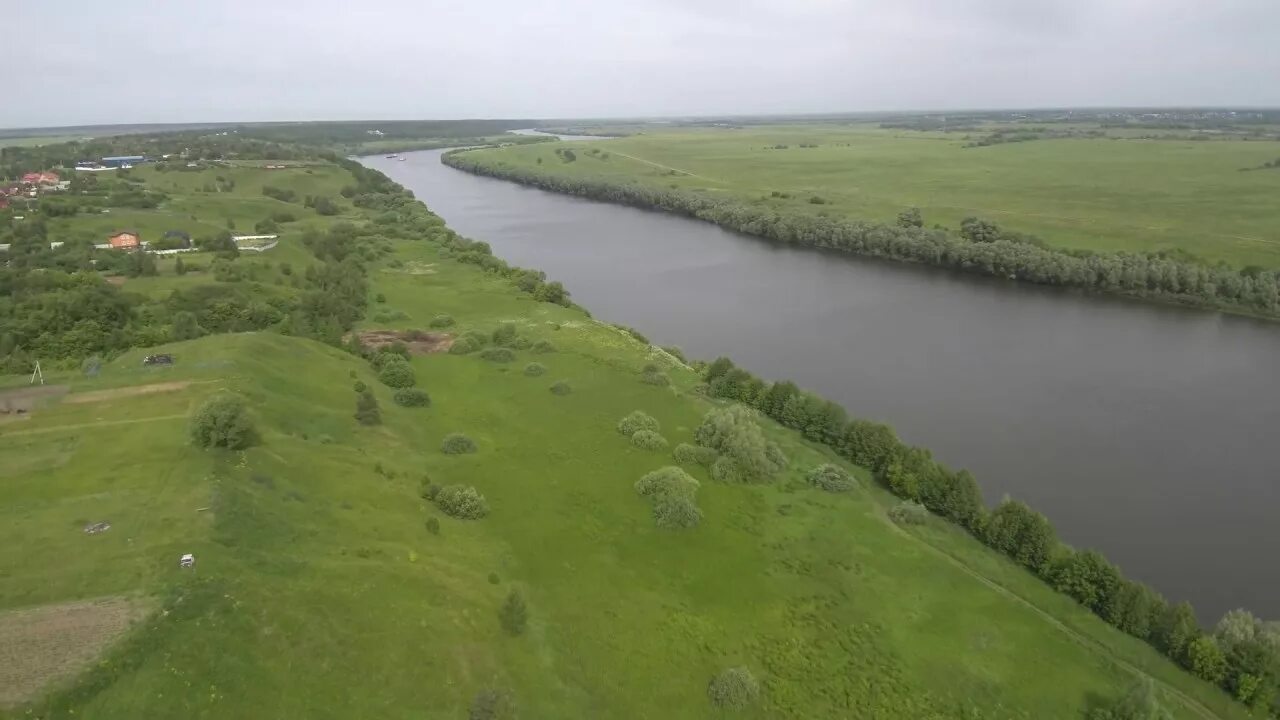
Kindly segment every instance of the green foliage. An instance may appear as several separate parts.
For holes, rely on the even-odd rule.
[[[456,484],[442,487],[433,501],[441,511],[453,518],[467,520],[477,520],[486,517],[489,512],[489,507],[485,498],[472,486]]]
[[[429,324],[431,328],[441,329],[451,327],[455,325],[455,320],[451,315],[445,314],[436,314],[431,320]]]
[[[1227,660],[1225,655],[1215,639],[1211,636],[1200,636],[1191,642],[1186,648],[1186,663],[1188,668],[1199,677],[1211,683],[1218,684],[1225,680],[1227,668]]]
[[[450,433],[443,438],[441,449],[446,454],[469,454],[477,452],[477,447],[473,440],[461,433]]]
[[[769,480],[785,467],[786,460],[777,445],[765,439],[752,410],[740,405],[732,405],[726,408],[714,410],[708,413],[694,434],[698,445],[712,448],[719,452],[720,456],[711,467],[711,477],[724,482],[761,482]]]
[[[903,500],[889,510],[888,514],[891,520],[900,525],[920,525],[926,523],[930,514],[927,508],[917,502],[910,500]]]
[[[631,444],[638,448],[646,450],[663,450],[667,448],[669,444],[667,440],[661,435],[656,432],[648,430],[640,430],[630,435]]]
[[[527,626],[528,614],[526,603],[518,590],[513,589],[508,595],[499,612],[499,620],[504,631],[511,636],[517,636],[523,634]]]
[[[692,498],[669,495],[656,498],[653,503],[653,515],[658,528],[677,530],[694,528],[699,524],[702,518],[702,513]]]
[[[496,347],[511,347],[518,335],[517,326],[513,323],[504,323],[492,332],[491,341]]]
[[[681,442],[673,451],[673,458],[683,465],[699,465],[705,467],[710,467],[720,455],[715,449]]]
[[[202,448],[219,448],[233,450],[243,449],[252,445],[257,441],[257,435],[245,404],[242,399],[234,395],[225,393],[216,395],[205,402],[193,416],[190,425],[190,435],[193,443]]]
[[[464,355],[473,353],[481,349],[482,345],[473,338],[464,335],[455,339],[449,350],[450,354]]]
[[[713,678],[708,685],[708,696],[715,707],[731,710],[743,710],[749,708],[758,701],[760,694],[759,684],[749,669],[742,667],[725,669]]]
[[[381,383],[392,388],[407,388],[413,386],[416,382],[415,374],[411,366],[406,362],[386,362],[378,372],[378,378]]]
[[[899,213],[896,222],[897,226],[901,228],[922,228],[924,224],[922,213],[918,207],[911,207]]]
[[[664,373],[655,369],[651,371],[647,370],[641,374],[641,383],[663,387],[670,385],[670,378]]]
[[[426,407],[430,406],[430,398],[428,393],[424,390],[418,388],[408,387],[396,390],[393,396],[394,402],[398,405],[405,407]]]
[[[700,486],[697,480],[682,469],[675,466],[667,466],[651,472],[641,477],[635,484],[636,492],[645,497],[655,498],[667,495],[674,495],[692,498],[696,496],[697,491]]]
[[[565,396],[574,392],[571,386],[566,380],[560,380],[550,386],[550,392],[555,395],[560,396]]]
[[[656,419],[640,410],[635,410],[624,417],[618,422],[616,427],[618,432],[629,437],[638,431],[643,430],[651,431],[656,433],[660,431],[660,424]]]
[[[556,352],[556,348],[554,344],[547,340],[540,340],[532,346],[531,351],[535,354],[547,354]]]
[[[1111,605],[1113,599],[1120,589],[1121,577],[1116,568],[1097,552],[1091,551],[1075,552],[1067,551],[1064,556],[1055,561],[1049,575],[1049,580],[1058,591],[1068,595],[1098,614]]]
[[[827,463],[814,468],[806,475],[809,483],[823,490],[830,492],[844,492],[854,489],[857,485],[856,480],[840,466]]]
[[[516,716],[514,703],[509,693],[502,690],[491,688],[486,688],[477,693],[468,712],[468,720],[513,720]]]
[[[353,385],[353,390],[357,393],[362,393],[367,390],[367,386],[362,380],[357,380]]]
[[[371,390],[367,388],[357,393],[355,419],[362,425],[368,426],[381,425],[381,420],[380,408],[375,396]]]
[[[1043,573],[1048,569],[1050,557],[1056,542],[1055,533],[1046,518],[1021,502],[1005,499],[992,513],[987,524],[984,540],[992,547],[1037,573]]]
[[[504,347],[495,347],[491,348],[487,348],[480,352],[479,357],[487,361],[498,363],[507,363],[512,362],[516,359],[516,355],[511,349]]]
[[[1173,716],[1160,703],[1153,684],[1150,679],[1144,678],[1122,697],[1104,706],[1093,709],[1088,716],[1088,720],[1173,720]]]
[[[428,532],[433,535],[439,535],[440,529],[440,524],[438,519],[434,517],[431,517],[426,520],[425,526]]]
[[[536,362],[531,362],[526,365],[523,372],[527,377],[537,377],[546,373],[547,368],[541,364]]]
[[[687,529],[695,527],[701,522],[702,514],[696,503],[696,495],[700,484],[680,468],[675,466],[668,466],[645,474],[635,485],[637,493],[651,500],[654,519],[658,527],[666,529]]]

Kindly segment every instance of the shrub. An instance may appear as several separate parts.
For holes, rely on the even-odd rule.
[[[356,404],[356,408],[355,417],[360,424],[368,426],[379,425],[381,422],[380,409],[375,396],[367,387],[363,392],[358,393]]]
[[[660,371],[655,370],[642,373],[641,378],[642,383],[663,387],[670,385],[670,379],[666,374]]]
[[[637,492],[642,496],[654,498],[671,495],[677,495],[691,498],[695,496],[700,485],[697,480],[682,469],[675,466],[668,466],[650,472],[641,477],[634,486]]]
[[[744,667],[726,669],[712,679],[708,687],[708,696],[713,704],[721,708],[737,710],[745,709],[757,701],[760,692],[758,683],[750,671]]]
[[[370,364],[375,368],[380,370],[386,366],[391,364],[404,363],[408,362],[407,350],[402,354],[393,350],[393,346],[389,346],[375,352],[370,360]]]
[[[523,633],[527,625],[527,607],[519,591],[513,589],[508,595],[499,613],[500,622],[504,630],[512,636],[517,636]]]
[[[455,326],[455,321],[453,317],[447,314],[436,314],[431,320],[429,324],[431,328],[445,328]]]
[[[375,302],[379,304],[385,304],[386,300],[385,294],[381,293],[377,293],[375,296]]]
[[[428,532],[434,535],[438,535],[440,531],[439,519],[432,517],[427,519],[425,526]]]
[[[512,362],[516,359],[516,355],[512,350],[505,347],[488,348],[482,351],[479,356],[483,359],[491,362],[502,363]]]
[[[192,419],[190,429],[192,441],[198,446],[204,448],[222,448],[234,450],[246,448],[255,443],[257,438],[253,424],[243,400],[236,396],[228,394],[219,394],[206,401]]]
[[[726,408],[714,410],[708,413],[695,433],[697,444],[718,450],[720,457],[711,465],[711,474],[714,479],[729,482],[759,482],[768,480],[786,467],[786,458],[775,444],[767,440],[756,421],[754,412],[742,405],[733,405]]]
[[[656,432],[648,430],[640,430],[631,435],[631,442],[635,447],[646,450],[662,450],[668,447],[669,443],[665,438]]]
[[[900,525],[919,525],[926,522],[930,513],[923,505],[914,501],[906,500],[893,507],[888,513],[891,520]]]
[[[460,433],[450,433],[443,438],[442,445],[442,451],[447,454],[468,454],[477,452],[477,447],[473,440],[466,436]]]
[[[539,363],[535,362],[531,362],[524,367],[524,375],[531,377],[535,377],[543,375],[547,371],[546,367]]]
[[[367,388],[366,384],[362,380],[358,380],[354,383],[353,388],[356,393],[363,393]]]
[[[413,386],[416,381],[414,373],[410,365],[405,362],[391,362],[385,364],[379,372],[379,381],[388,387],[397,388],[407,388]]]
[[[555,395],[560,396],[565,396],[572,393],[572,388],[567,381],[561,380],[550,386],[550,392]]]
[[[394,309],[380,309],[373,314],[373,319],[378,322],[389,322],[409,319],[410,316],[402,310]]]
[[[856,481],[845,469],[833,464],[823,464],[812,469],[807,476],[809,482],[816,487],[829,492],[843,492],[851,490],[856,486]]]
[[[489,583],[495,585],[500,584],[500,578],[496,572],[489,572],[488,579]]]
[[[715,462],[719,454],[715,449],[686,443],[680,443],[673,452],[673,457],[677,462],[687,465],[700,465],[708,468]]]
[[[517,350],[527,350],[532,347],[533,343],[529,338],[522,336],[518,336],[510,345],[511,348]]]
[[[517,329],[514,323],[504,323],[492,332],[491,340],[494,345],[500,347],[510,347],[517,337]]]
[[[489,508],[485,499],[474,487],[461,485],[451,485],[441,488],[435,499],[436,506],[446,514],[457,519],[474,520],[484,518],[489,512]]]
[[[556,348],[553,343],[547,340],[540,340],[532,346],[532,352],[536,354],[547,354],[556,352]]]
[[[475,352],[483,347],[472,338],[463,336],[456,339],[450,348],[449,353],[454,354],[463,355]]]
[[[681,348],[677,346],[664,346],[662,349],[683,363],[687,363],[688,361]]]
[[[639,431],[644,430],[650,431],[655,433],[660,431],[660,424],[656,419],[639,410],[635,410],[620,420],[617,424],[617,430],[622,434],[629,437]]]
[[[696,527],[702,519],[702,513],[693,499],[681,496],[667,495],[656,499],[653,508],[653,514],[657,526],[664,529],[687,529]]]
[[[426,407],[430,406],[430,398],[427,392],[421,389],[409,387],[397,389],[393,396],[394,402],[399,405],[405,407]]]
[[[469,338],[475,342],[478,347],[483,347],[488,344],[489,336],[477,330],[471,330],[463,333],[462,337]]]
[[[508,720],[515,717],[514,705],[510,696],[507,692],[491,688],[487,688],[476,694],[468,713],[468,720]]]

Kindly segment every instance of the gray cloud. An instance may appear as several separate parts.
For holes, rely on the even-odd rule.
[[[308,0],[157,3],[152,0],[71,0],[61,3],[26,3],[8,10],[0,62],[12,72],[0,110],[0,126],[225,120],[494,117],[583,117],[944,108],[1130,105],[1280,105],[1280,50],[1276,45],[1280,4],[1271,0],[851,0],[632,0],[628,2],[477,0],[375,0],[362,4]]]

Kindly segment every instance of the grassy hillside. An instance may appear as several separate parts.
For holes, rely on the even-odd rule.
[[[1106,251],[1185,251],[1212,263],[1280,269],[1280,213],[1272,200],[1280,189],[1280,170],[1241,171],[1280,158],[1280,143],[1253,141],[1128,140],[1078,137],[965,147],[985,135],[883,129],[868,125],[793,125],[724,129],[694,129],[653,131],[578,147],[575,161],[566,163],[553,146],[512,147],[482,152],[496,161],[566,176],[600,177],[728,194],[769,208],[889,222],[906,207],[921,207],[926,223],[956,228],[966,216],[983,216],[1014,231],[1036,235],[1058,247]],[[827,201],[821,205],[809,203],[814,196]]]
[[[370,265],[372,308],[361,329],[424,329],[437,314],[452,315],[454,336],[512,323],[529,343],[549,341],[556,351],[517,350],[511,363],[446,353],[415,356],[410,363],[432,402],[428,408],[399,408],[368,362],[326,344],[268,332],[220,335],[128,352],[106,363],[97,378],[51,372],[48,383],[69,386],[24,419],[0,424],[0,548],[0,619],[55,603],[112,598],[146,617],[107,649],[101,661],[8,713],[14,717],[141,718],[310,717],[463,718],[485,689],[510,695],[522,718],[702,718],[722,716],[708,701],[707,682],[723,668],[746,666],[762,684],[760,699],[738,716],[760,718],[1080,718],[1085,709],[1150,675],[1178,719],[1245,717],[1231,701],[940,520],[905,528],[886,517],[894,501],[859,468],[845,466],[860,482],[852,493],[822,493],[803,479],[811,467],[839,459],[768,421],[760,422],[789,458],[789,468],[769,485],[724,484],[692,466],[704,519],[696,530],[660,530],[633,484],[648,471],[675,463],[668,450],[639,450],[614,428],[619,418],[639,408],[657,419],[669,444],[692,442],[694,429],[717,403],[696,392],[697,374],[671,356],[577,310],[536,300],[430,241],[402,242]],[[245,451],[199,451],[187,440],[187,418],[206,398],[226,391],[247,400],[261,443]],[[425,483],[474,485],[492,510],[481,520],[450,519],[420,495]],[[528,629],[517,637],[504,633],[497,613],[512,589],[528,602]],[[59,658],[57,647],[1,643],[10,676],[27,672],[42,651]],[[384,423],[366,428],[353,418],[357,380],[375,389]],[[442,453],[442,438],[456,431],[475,440],[476,454]],[[158,350],[176,355],[173,368],[143,369],[141,356]],[[643,367],[652,362],[672,378],[667,388],[641,382]],[[128,283],[208,283],[210,278],[162,275]],[[195,553],[195,569],[177,567],[182,553]],[[85,525],[106,521],[110,530],[86,535]],[[545,375],[527,376],[529,362],[545,365]],[[565,396],[549,392],[558,380],[572,386]]]

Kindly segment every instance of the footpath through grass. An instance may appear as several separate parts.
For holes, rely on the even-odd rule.
[[[576,310],[540,301],[425,240],[401,243],[369,269],[376,302],[361,329],[426,328],[437,314],[452,315],[454,337],[511,323],[529,347],[546,340],[554,351],[515,350],[515,361],[445,353],[414,356],[410,363],[431,406],[400,408],[368,362],[326,344],[267,332],[218,335],[126,353],[104,365],[97,378],[51,372],[48,382],[70,386],[25,420],[0,424],[0,612],[99,597],[133,597],[159,607],[81,675],[57,680],[44,697],[6,711],[22,718],[463,718],[487,689],[510,698],[523,718],[709,718],[723,715],[708,702],[707,682],[724,668],[746,666],[761,683],[761,697],[740,718],[1079,718],[1092,703],[1121,694],[1140,674],[1152,676],[1178,719],[1246,717],[1220,691],[1190,676],[941,521],[904,531],[885,515],[892,500],[859,468],[844,466],[860,481],[853,493],[823,493],[803,478],[830,453],[763,419],[761,423],[790,459],[788,470],[769,485],[730,485],[692,466],[704,519],[696,530],[660,530],[633,484],[646,472],[675,463],[669,450],[639,450],[615,429],[618,419],[639,408],[658,420],[670,446],[687,441],[714,403],[695,391],[698,375],[672,357]],[[248,451],[201,451],[188,444],[186,417],[210,395],[230,391],[246,399],[262,440]],[[420,496],[425,483],[474,485],[491,510],[483,520],[453,520]],[[498,610],[513,589],[528,603],[528,628],[518,637],[503,632]],[[374,389],[383,424],[364,427],[354,419],[357,380]],[[445,455],[441,440],[458,431],[475,441],[475,454]],[[172,368],[144,369],[140,358],[156,351],[175,355]],[[641,382],[647,364],[656,364],[672,381],[668,387]],[[195,553],[195,569],[179,568],[182,553]],[[86,525],[106,521],[109,531],[86,535]],[[523,370],[532,361],[546,368],[534,377]],[[562,380],[572,392],[550,392]]]

